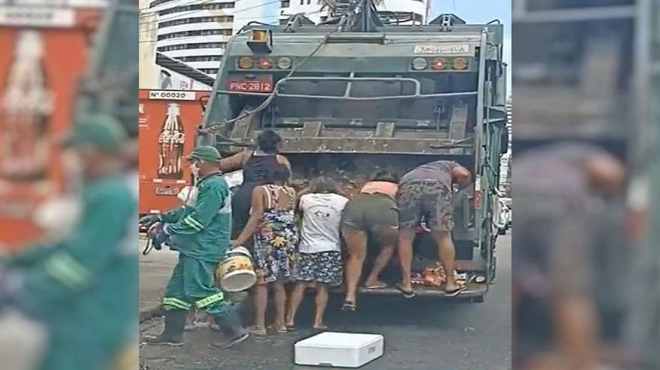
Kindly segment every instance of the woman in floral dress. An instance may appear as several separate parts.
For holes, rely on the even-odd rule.
[[[290,176],[290,170],[285,166],[281,165],[273,168],[269,183],[255,188],[252,197],[252,210],[248,223],[235,241],[235,246],[243,245],[254,235],[254,248],[253,253],[258,279],[254,289],[255,321],[252,331],[254,335],[266,335],[265,317],[268,304],[268,285],[272,286],[274,292],[275,312],[275,318],[272,328],[279,333],[287,332],[285,324],[286,292],[284,284],[292,279],[293,264],[296,257],[296,248],[298,241],[298,230],[295,217],[295,205],[296,193],[294,189],[286,185]]]

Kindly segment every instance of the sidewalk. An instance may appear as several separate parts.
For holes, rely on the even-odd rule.
[[[165,287],[177,261],[177,253],[166,249],[159,251],[153,250],[145,257],[141,253],[146,244],[146,239],[141,238],[139,242],[140,262],[140,321],[144,321],[158,314],[160,310],[160,306]]]

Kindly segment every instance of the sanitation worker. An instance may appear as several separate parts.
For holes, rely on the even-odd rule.
[[[79,164],[82,176],[81,213],[77,225],[72,232],[53,245],[33,246],[23,253],[0,262],[0,312],[19,312],[22,316],[44,328],[46,339],[43,350],[33,354],[33,365],[28,365],[28,370],[106,370],[134,337],[137,325],[138,287],[138,268],[137,251],[134,239],[137,207],[134,195],[121,172],[123,163],[119,155],[125,139],[125,133],[117,122],[108,116],[94,115],[81,119],[66,143]],[[4,359],[2,367],[15,368]]]
[[[239,315],[235,308],[215,285],[214,276],[218,263],[223,257],[230,244],[231,220],[231,194],[227,184],[218,168],[221,156],[213,146],[200,146],[188,157],[193,173],[200,179],[197,184],[197,198],[194,205],[180,208],[159,216],[160,223],[151,227],[150,232],[157,249],[164,242],[179,253],[179,258],[166,289],[163,305],[165,312],[165,329],[160,336],[147,339],[147,343],[179,346],[183,344],[183,335],[188,311],[194,308],[207,311],[230,337],[229,341],[220,345],[228,347],[248,339],[249,333],[241,324]]]

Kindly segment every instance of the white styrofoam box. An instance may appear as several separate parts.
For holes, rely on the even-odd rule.
[[[383,335],[330,332],[325,332],[300,341],[295,344],[295,363],[299,365],[326,366],[356,368],[376,359],[383,355],[384,339]]]

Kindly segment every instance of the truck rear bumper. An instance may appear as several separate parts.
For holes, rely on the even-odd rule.
[[[468,299],[479,299],[484,297],[488,290],[488,284],[469,284],[466,288],[457,295],[453,296],[448,296],[442,289],[427,287],[415,287],[415,296],[432,297],[440,299],[463,300]],[[368,289],[361,287],[359,290],[359,294],[370,295],[400,295],[402,294],[397,288],[391,287],[376,289]],[[334,293],[343,293],[344,291],[343,287],[339,287],[333,290]]]

